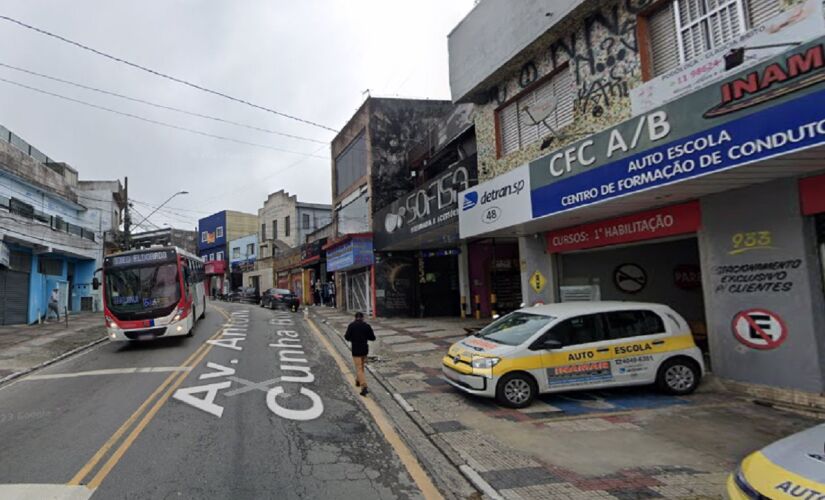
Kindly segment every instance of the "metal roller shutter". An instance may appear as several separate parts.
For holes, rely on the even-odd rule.
[[[749,0],[748,5],[750,26],[755,27],[760,25],[775,15],[779,13],[780,9],[779,0]]]
[[[15,271],[5,270],[0,270],[0,325],[4,325],[23,324],[27,323],[28,311],[29,274]]]
[[[501,138],[501,152],[503,156],[519,149],[519,135],[518,112],[516,103],[515,102],[502,110],[499,114],[499,123]]]
[[[677,67],[680,63],[678,45],[676,39],[676,28],[673,10],[673,3],[671,2],[655,13],[649,19],[649,33],[651,48],[652,46],[653,72],[654,76],[660,75]]]

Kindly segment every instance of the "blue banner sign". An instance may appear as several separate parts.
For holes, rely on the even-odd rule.
[[[345,243],[327,252],[327,269],[329,272],[336,271],[343,271],[371,265],[373,264],[373,246],[372,239],[362,238],[356,238]]]
[[[531,193],[534,218],[561,212],[641,191],[706,175],[825,143],[825,91],[819,91],[723,124],[683,138],[535,189]]]

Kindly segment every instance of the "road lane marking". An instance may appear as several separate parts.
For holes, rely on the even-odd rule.
[[[269,386],[277,383],[281,381],[281,377],[277,377],[266,381],[256,383],[239,377],[232,376],[227,379],[238,383],[246,387],[234,389],[223,394],[226,396],[233,396],[255,390],[259,390],[264,392],[268,392],[270,388]]]
[[[159,410],[183,382],[189,374],[188,372],[178,373],[172,375],[178,377],[166,391],[161,398],[156,401],[154,405],[134,428],[117,449],[101,467],[96,474],[88,484],[89,488],[97,488],[120,460],[141,433],[151,421]],[[214,346],[206,344],[206,348],[192,361],[191,366],[197,366],[205,357]],[[221,329],[216,335],[222,333]]]
[[[26,378],[25,380],[49,380],[90,376],[114,375],[121,374],[148,373],[163,373],[185,371],[191,370],[191,367],[181,366],[175,367],[139,367],[95,370],[70,373],[47,374],[41,375],[34,375]]]
[[[434,485],[432,481],[409,449],[397,433],[394,428],[378,405],[371,398],[362,398],[361,400],[371,415],[386,439],[394,450],[423,495],[427,499],[443,499],[443,497]],[[316,338],[333,358],[341,371],[346,376],[352,376],[352,372],[349,366],[330,342],[320,331],[311,318],[305,318],[312,332]],[[350,390],[357,394],[355,387],[350,385]]]
[[[67,485],[78,485],[82,484],[84,478],[90,474],[93,469],[136,421],[144,411],[159,394],[181,374],[177,372],[173,372],[163,382],[117,430],[98,450],[93,456],[70,480]],[[211,346],[203,342],[180,366],[195,366],[195,363],[190,363],[199,353]],[[218,330],[210,339],[216,338],[223,332],[222,325]],[[219,308],[212,306],[221,314],[228,319],[228,315]],[[183,373],[184,378],[189,372],[187,371]]]
[[[58,484],[0,484],[0,498],[6,499],[23,500],[37,500],[48,499],[71,500],[88,500],[95,491],[84,486],[73,486]]]

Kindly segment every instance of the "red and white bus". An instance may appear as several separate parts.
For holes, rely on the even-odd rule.
[[[197,320],[205,316],[204,260],[177,247],[159,247],[123,252],[105,257],[103,268],[103,298],[105,321],[109,338],[114,341],[145,340],[171,336],[190,335]]]

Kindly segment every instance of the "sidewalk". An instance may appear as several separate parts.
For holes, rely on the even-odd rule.
[[[819,423],[807,418],[759,406],[725,392],[709,377],[695,394],[685,397],[667,396],[647,387],[594,391],[581,391],[539,397],[531,407],[520,410],[498,407],[493,401],[464,395],[441,379],[441,358],[451,343],[464,336],[463,327],[479,325],[475,320],[429,319],[369,319],[377,337],[371,368],[443,452],[459,458],[504,498],[615,498],[723,498],[725,479],[745,455],[779,438]],[[310,308],[313,317],[342,334],[351,317],[331,308]]]
[[[71,351],[105,339],[105,330],[102,313],[82,313],[69,316],[68,328],[63,317],[60,322],[30,325],[0,326],[0,382],[17,374],[24,373]]]

